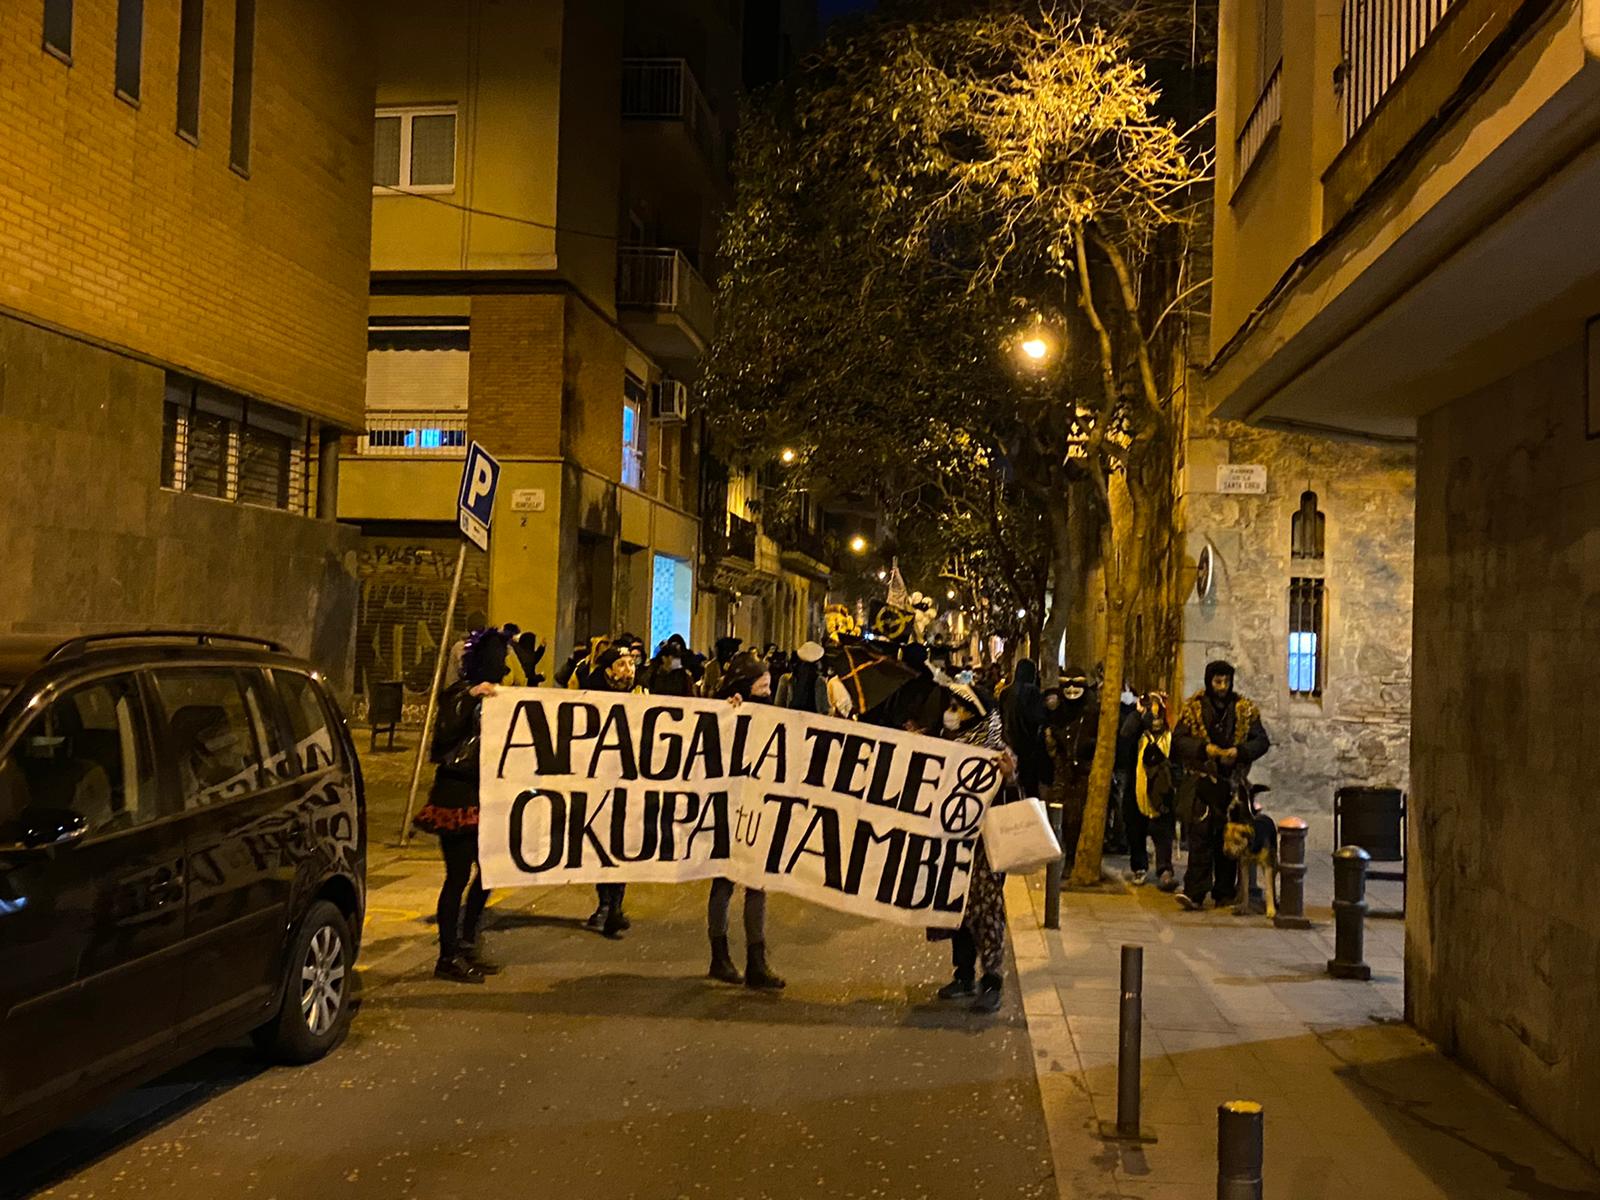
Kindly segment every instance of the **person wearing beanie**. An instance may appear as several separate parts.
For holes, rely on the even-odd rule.
[[[1217,908],[1233,904],[1238,887],[1238,864],[1224,853],[1223,844],[1229,806],[1236,795],[1249,796],[1249,767],[1267,752],[1271,744],[1255,703],[1235,692],[1235,669],[1231,663],[1219,659],[1206,665],[1205,686],[1187,701],[1173,734],[1172,753],[1185,769],[1176,807],[1187,833],[1189,856],[1183,886],[1176,899],[1187,910],[1200,910],[1209,892]]]
[[[732,880],[720,877],[713,880],[708,898],[707,921],[711,951],[710,978],[759,990],[782,990],[787,982],[770,969],[766,955],[766,892],[745,887],[743,917],[746,942],[746,970],[741,974],[731,955],[728,936],[730,908],[735,885]],[[746,651],[729,658],[717,696],[737,706],[743,703],[770,703],[772,696],[771,677],[766,663],[752,651]]]
[[[644,690],[636,682],[635,661],[630,648],[620,637],[617,643],[599,655],[589,676],[589,690],[623,693],[639,693]],[[599,930],[608,938],[615,939],[632,926],[624,911],[626,884],[596,884],[597,908],[586,921],[587,928]]]
[[[436,770],[426,805],[412,818],[414,827],[438,837],[446,875],[435,907],[440,950],[434,973],[437,978],[472,984],[482,984],[486,975],[499,973],[500,967],[482,953],[477,937],[488,896],[478,868],[478,829],[479,821],[478,768],[482,697],[493,695],[510,671],[511,642],[502,631],[490,629],[475,631],[465,642],[460,675],[440,697],[430,752]]]

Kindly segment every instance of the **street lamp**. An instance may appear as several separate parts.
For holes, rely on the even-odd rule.
[[[1036,336],[1028,338],[1021,343],[1021,348],[1025,356],[1036,362],[1042,362],[1047,356],[1049,352],[1049,345],[1041,338]]]
[[[868,547],[867,539],[860,534],[856,534],[850,540],[848,544],[851,551],[857,555],[864,554]]]
[[[780,454],[780,461],[785,465],[793,464],[797,459],[797,452],[792,448],[785,447]]]

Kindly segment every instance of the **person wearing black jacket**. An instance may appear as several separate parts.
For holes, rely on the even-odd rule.
[[[735,885],[729,878],[713,878],[708,898],[707,914],[711,956],[709,978],[758,990],[782,990],[787,982],[771,969],[766,956],[766,895],[764,890],[745,887],[743,918],[746,941],[746,970],[741,974],[731,955],[728,938],[730,908]],[[736,705],[747,703],[767,704],[772,702],[771,676],[767,664],[753,652],[745,651],[730,658],[722,674],[717,696]]]
[[[481,985],[485,976],[501,969],[479,949],[478,931],[489,893],[483,888],[478,863],[478,766],[481,731],[481,703],[509,673],[510,642],[500,630],[479,630],[468,638],[462,662],[462,676],[446,689],[440,699],[430,753],[436,768],[427,803],[412,820],[415,827],[438,837],[446,871],[436,908],[440,952],[434,973],[437,978]]]
[[[1045,699],[1039,687],[1037,666],[1032,660],[1024,659],[1017,663],[1012,681],[1001,698],[1000,706],[1005,739],[1017,761],[1017,781],[1025,797],[1040,797],[1043,784],[1052,782],[1051,763],[1045,746],[1044,733],[1047,717]]]
[[[622,693],[641,693],[644,689],[637,683],[634,656],[622,637],[617,643],[598,656],[588,678],[587,689]],[[597,907],[586,923],[587,928],[600,930],[608,938],[615,939],[632,926],[624,911],[626,883],[596,883]]]
[[[1187,701],[1174,733],[1173,753],[1186,769],[1177,805],[1179,819],[1184,821],[1188,835],[1189,858],[1182,890],[1176,898],[1185,909],[1201,909],[1208,891],[1217,908],[1233,904],[1238,886],[1238,864],[1224,853],[1223,844],[1229,806],[1237,794],[1248,796],[1249,767],[1270,749],[1270,741],[1255,703],[1235,693],[1235,669],[1229,662],[1216,660],[1206,666],[1206,686]]]

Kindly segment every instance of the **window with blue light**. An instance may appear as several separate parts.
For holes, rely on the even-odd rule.
[[[1291,695],[1314,698],[1321,696],[1325,674],[1323,629],[1325,600],[1324,580],[1318,578],[1296,578],[1291,580],[1289,603],[1288,664],[1288,682]]]

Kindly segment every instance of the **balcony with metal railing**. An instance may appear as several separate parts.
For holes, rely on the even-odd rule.
[[[1235,143],[1234,187],[1240,187],[1281,126],[1283,112],[1282,93],[1282,61],[1280,60],[1271,72],[1254,107],[1241,128]]]
[[[721,126],[686,60],[679,58],[625,58],[622,65],[622,93],[621,116],[627,122],[658,122],[678,124],[710,166],[720,171],[724,162]]]
[[[364,430],[357,440],[357,453],[363,456],[404,457],[465,457],[467,444],[467,413],[459,409],[446,410],[368,410]]]
[[[1353,139],[1440,25],[1455,0],[1347,0],[1342,17],[1342,60],[1340,72],[1345,139]]]
[[[704,353],[713,336],[713,301],[711,289],[683,252],[673,248],[626,246],[619,248],[617,301],[624,323],[648,352],[669,360],[691,360]]]

